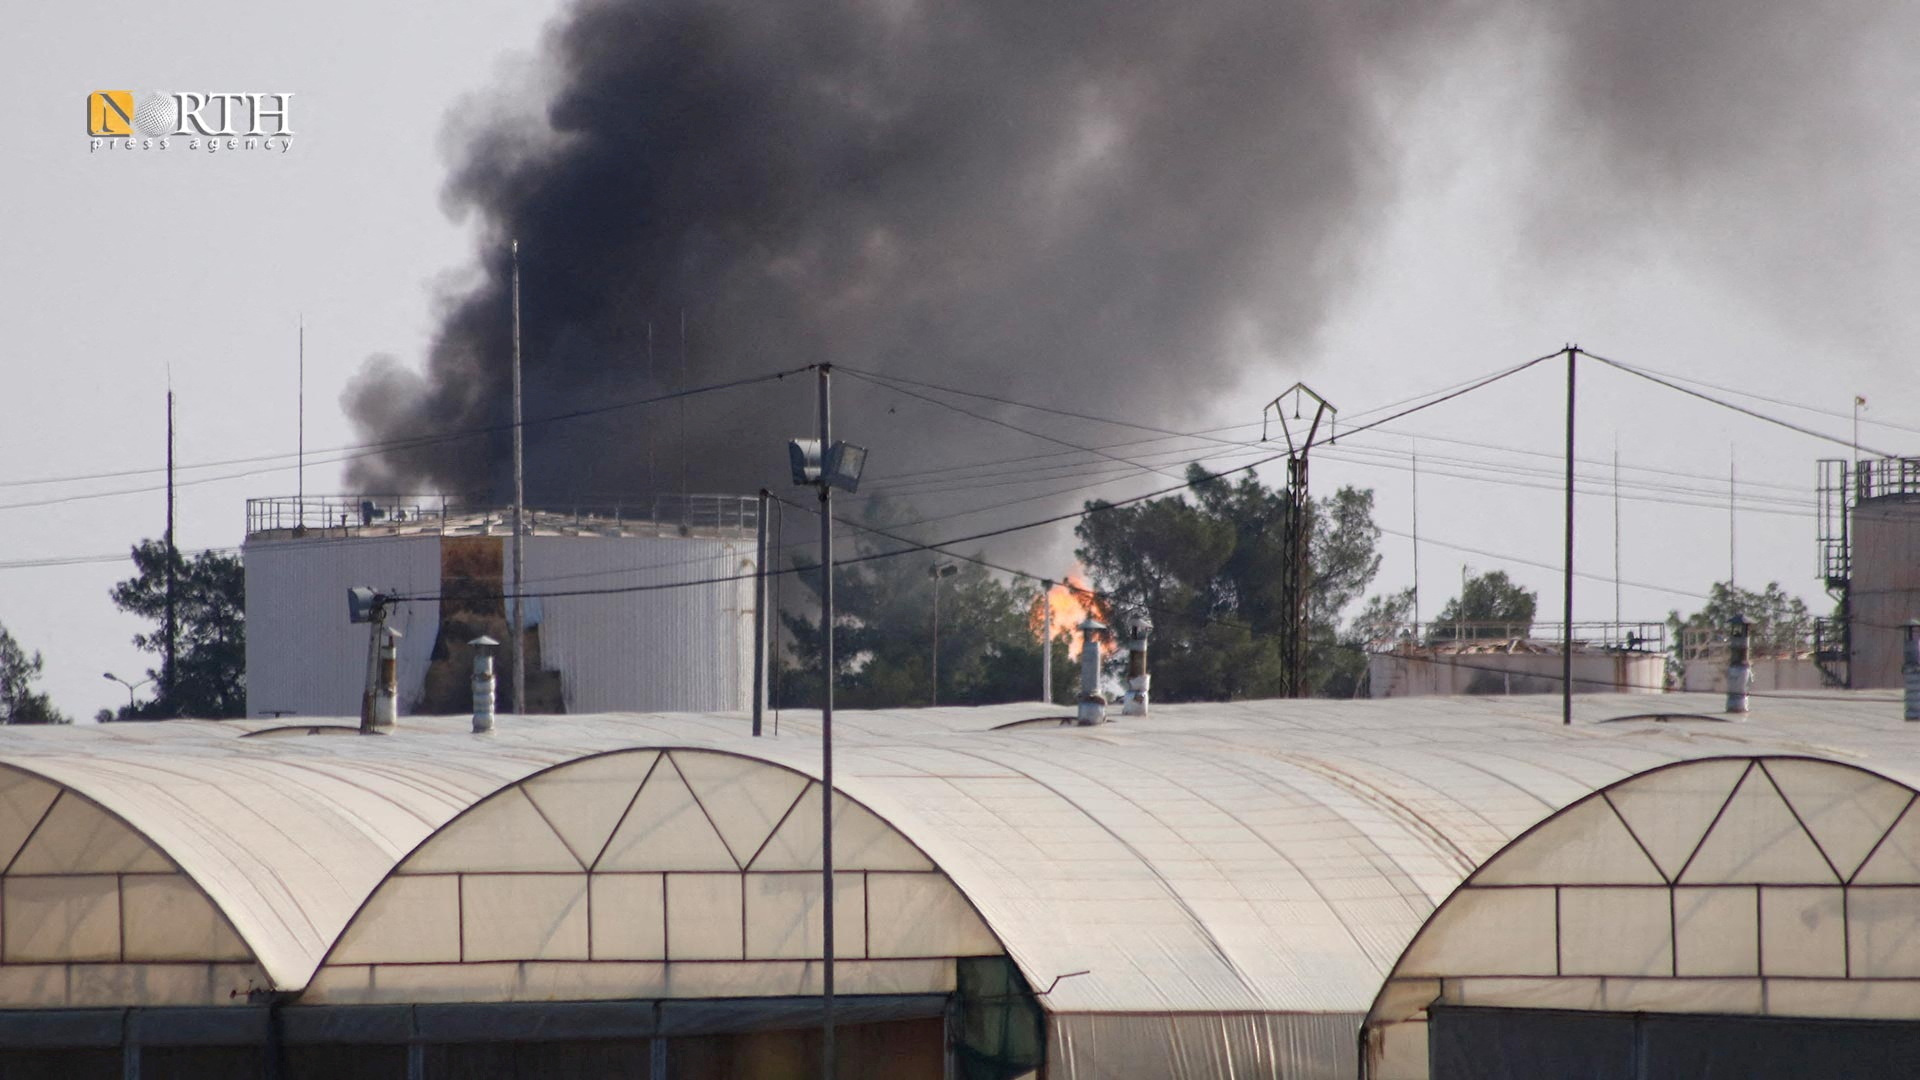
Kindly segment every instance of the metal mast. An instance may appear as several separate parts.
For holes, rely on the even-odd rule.
[[[524,477],[520,306],[520,294],[517,239],[511,243],[512,269],[512,434],[514,487],[512,564],[512,629],[513,651],[512,680],[513,705],[516,712],[523,715],[528,713],[525,684],[525,639],[524,608],[521,596],[524,578]]]
[[[1267,412],[1275,413],[1288,445],[1287,481],[1288,507],[1284,532],[1283,620],[1281,638],[1285,676],[1284,697],[1303,697],[1307,694],[1305,664],[1309,619],[1311,540],[1311,503],[1308,484],[1309,453],[1316,440],[1322,421],[1336,419],[1338,410],[1304,383],[1298,382],[1268,403],[1263,412],[1263,442],[1267,437]],[[1316,408],[1310,421],[1305,421],[1302,409],[1303,399],[1311,401]],[[1290,400],[1292,408],[1291,420],[1283,404]]]
[[[1564,566],[1563,570],[1564,608],[1562,671],[1563,723],[1570,726],[1572,713],[1572,628],[1574,572],[1575,470],[1576,363],[1578,346],[1568,345],[1565,350],[1566,362],[1566,460]]]
[[[822,1076],[829,1080],[835,1076],[835,915],[834,908],[832,716],[835,668],[833,623],[835,612],[834,600],[831,484],[826,481],[826,464],[831,450],[830,365],[821,364],[818,369],[818,431],[822,470],[819,488],[822,583],[822,626],[821,641],[823,685],[821,724],[822,752],[822,891],[823,952],[822,981],[823,1007]]]
[[[165,558],[165,646],[163,682],[166,707],[163,711],[170,717],[179,713],[176,695],[177,628],[176,607],[177,577],[177,549],[175,539],[174,410],[174,394],[170,387],[167,392],[166,503]]]

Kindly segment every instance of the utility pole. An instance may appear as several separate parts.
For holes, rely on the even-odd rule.
[[[1296,383],[1270,402],[1263,411],[1263,441],[1268,437],[1266,412],[1275,412],[1288,444],[1288,510],[1284,533],[1283,598],[1285,613],[1281,634],[1285,680],[1284,697],[1305,697],[1305,649],[1308,632],[1311,529],[1309,519],[1311,508],[1308,483],[1308,456],[1324,418],[1337,418],[1337,409],[1301,381]],[[1303,432],[1298,430],[1303,422],[1302,399],[1312,400],[1316,411]],[[1290,397],[1293,410],[1291,423],[1283,405]]]
[[[1418,466],[1417,439],[1412,446],[1411,462],[1412,466],[1412,546],[1413,612],[1414,634],[1418,637],[1420,620],[1419,542],[1418,533]]]
[[[299,317],[298,332],[297,393],[297,475],[296,526],[304,529],[304,314]]]
[[[1053,680],[1051,664],[1051,655],[1054,633],[1053,613],[1051,602],[1051,594],[1055,584],[1049,580],[1043,580],[1041,599],[1043,610],[1043,632],[1041,653],[1042,665],[1042,701],[1049,704],[1053,702]]]
[[[768,612],[768,576],[767,571],[769,526],[768,515],[771,492],[763,487],[759,492],[756,526],[757,548],[755,583],[755,620],[754,624],[752,730],[753,736],[759,737],[762,733],[767,668]]]
[[[512,565],[512,628],[513,650],[512,680],[513,706],[516,713],[526,715],[529,711],[526,699],[524,606],[522,598],[524,575],[524,480],[520,300],[520,288],[517,239],[511,242],[512,273],[511,279],[512,331],[512,390],[513,432],[512,439],[514,486]]]
[[[163,685],[166,704],[164,711],[170,719],[179,713],[176,693],[177,629],[176,606],[177,576],[176,565],[178,557],[175,536],[174,394],[170,386],[167,392],[167,432],[166,465],[167,469],[165,555],[165,647]]]
[[[827,480],[826,469],[831,450],[830,365],[821,363],[818,370],[818,432],[822,472],[819,486],[822,583],[822,651],[823,691],[821,726],[822,749],[822,885],[823,955],[822,978],[823,1008],[822,1076],[827,1080],[835,1077],[835,1035],[834,1014],[835,938],[833,832],[832,716],[835,666],[833,625],[834,613],[832,486]]]
[[[1577,346],[1569,344],[1566,348],[1566,460],[1564,556],[1563,584],[1564,588],[1562,688],[1564,725],[1571,725],[1573,684],[1572,679],[1572,659],[1573,647],[1572,628],[1574,575],[1575,464],[1576,372]]]
[[[835,677],[834,634],[835,627],[832,487],[855,492],[867,457],[865,447],[831,441],[830,364],[819,364],[818,371],[818,440],[792,440],[788,447],[794,483],[799,486],[817,485],[820,505],[821,599],[820,651],[822,663],[821,762],[822,986],[823,1015],[821,1075],[827,1080],[835,1076],[834,1010],[835,974],[835,914],[834,909],[832,708]]]
[[[958,568],[952,562],[930,566],[928,572],[933,581],[933,609],[932,632],[931,679],[931,705],[937,707],[938,703],[939,673],[939,611],[941,584],[943,578],[953,576]]]
[[[1617,633],[1622,620],[1621,585],[1621,557],[1620,472],[1618,442],[1616,434],[1613,459],[1614,590],[1615,608],[1615,632]]]
[[[1737,529],[1736,478],[1737,463],[1735,450],[1730,446],[1729,469],[1729,572],[1728,583],[1730,591],[1735,587],[1737,575],[1736,546]]]

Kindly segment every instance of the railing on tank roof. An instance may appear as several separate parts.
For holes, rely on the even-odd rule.
[[[352,495],[253,498],[247,501],[247,536],[275,533],[387,534],[512,533],[512,509],[490,501],[461,496],[360,494]],[[587,502],[529,507],[526,513],[528,531],[603,534],[752,535],[758,526],[758,501],[755,496],[658,494],[619,498],[606,496]]]
[[[1365,628],[1368,651],[1382,653],[1411,648],[1492,645],[1514,641],[1557,646],[1565,639],[1563,622],[1538,618],[1534,620],[1437,620],[1423,623],[1397,622]],[[1648,653],[1665,652],[1667,639],[1665,623],[1656,622],[1575,621],[1572,625],[1572,640],[1575,648]]]
[[[1812,657],[1818,650],[1817,632],[1819,620],[1809,619],[1776,623],[1756,622],[1749,624],[1749,656],[1756,659],[1788,659]],[[1727,630],[1723,627],[1682,627],[1679,634],[1679,658],[1683,661],[1706,660],[1725,663],[1729,649]]]
[[[1889,496],[1920,496],[1920,458],[1896,457],[1861,460],[1854,469],[1855,502]]]

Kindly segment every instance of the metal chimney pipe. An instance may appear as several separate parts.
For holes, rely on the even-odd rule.
[[[1100,661],[1100,645],[1097,635],[1108,628],[1090,615],[1078,627],[1083,633],[1081,660],[1081,687],[1077,721],[1081,726],[1091,726],[1104,723],[1106,701],[1099,689]]]
[[[378,655],[378,676],[371,717],[371,728],[378,733],[390,732],[394,728],[397,711],[397,641],[402,636],[399,631],[382,623],[379,628],[381,637]]]
[[[356,620],[369,622],[369,643],[360,716],[360,731],[363,735],[376,733],[377,701],[380,683],[380,660],[388,610],[385,598],[368,590],[361,590],[368,599],[369,606],[364,619],[356,616]],[[350,606],[352,593],[350,589]]]
[[[489,636],[483,635],[468,643],[475,648],[471,681],[473,714],[472,729],[475,734],[491,733],[493,729],[496,700],[495,658],[494,649],[500,643]]]
[[[1148,716],[1150,677],[1148,673],[1147,648],[1151,625],[1143,618],[1129,625],[1127,686],[1122,713],[1126,716]]]
[[[1904,698],[1904,719],[1908,721],[1920,721],[1920,620],[1910,620],[1905,626],[1905,636],[1903,654]]]
[[[1726,712],[1733,714],[1747,714],[1749,710],[1749,692],[1751,681],[1749,628],[1746,620],[1736,613],[1729,622],[1729,640],[1730,648],[1726,682],[1727,693]]]

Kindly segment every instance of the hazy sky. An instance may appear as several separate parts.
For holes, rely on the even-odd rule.
[[[1461,4],[1399,34],[1392,57],[1353,77],[1369,134],[1352,146],[1369,186],[1307,255],[1288,249],[1260,282],[1287,333],[1227,358],[1159,356],[1048,382],[1043,361],[1015,357],[1022,396],[1057,405],[1124,402],[1124,418],[1181,429],[1258,420],[1261,402],[1303,378],[1351,415],[1577,342],[1602,355],[1842,413],[1864,394],[1870,419],[1920,427],[1913,372],[1916,182],[1914,15],[1900,4],[1846,3],[1811,18],[1795,5],[1566,2],[1540,5]],[[473,281],[478,218],[452,219],[443,192],[464,145],[447,132],[540,121],[551,74],[540,43],[559,5],[482,3],[289,7],[200,2],[112,13],[39,4],[15,14],[1,47],[0,80],[19,117],[0,172],[0,317],[6,328],[7,423],[0,424],[0,623],[47,659],[46,689],[78,718],[126,699],[100,672],[136,677],[148,665],[106,595],[126,561],[13,567],[21,562],[117,555],[164,527],[157,471],[84,482],[21,482],[160,466],[169,371],[177,396],[178,458],[184,465],[291,452],[294,445],[296,321],[307,322],[307,446],[318,449],[355,442],[341,395],[373,354],[422,365],[447,298]],[[1845,452],[1590,365],[1581,372],[1580,454],[1697,476],[1627,476],[1706,489],[1706,509],[1630,497],[1621,520],[1623,578],[1682,590],[1625,589],[1625,617],[1658,619],[1728,573],[1728,455],[1739,458],[1738,580],[1777,580],[1824,608],[1815,572],[1812,495],[1816,458]],[[1554,364],[1316,457],[1314,487],[1374,486],[1381,526],[1404,533],[1412,522],[1406,436],[1419,436],[1422,609],[1432,615],[1457,589],[1461,566],[1508,569],[1558,614],[1558,571],[1461,551],[1462,546],[1557,565],[1561,543],[1558,493],[1444,477],[1447,456],[1555,471],[1557,462],[1447,440],[1557,454],[1562,436],[1561,368]],[[293,92],[296,143],[288,154],[90,151],[81,116],[88,90],[153,88]],[[181,472],[179,543],[186,548],[237,546],[247,497],[292,493],[295,475],[278,460]],[[1607,495],[1581,500],[1580,567],[1610,575],[1615,527]],[[1411,580],[1410,542],[1388,534],[1378,591]],[[1023,554],[1036,571],[1058,573],[1071,559],[1065,531]],[[918,500],[935,514],[1015,497],[1005,488]],[[1575,617],[1612,617],[1613,586],[1583,581]],[[1135,438],[1121,427],[1059,421],[1053,431],[1078,442]],[[1920,449],[1912,432],[1863,426],[1862,441],[1895,452]],[[1847,420],[1755,402],[1757,408],[1847,436]],[[999,430],[991,457],[1056,449]],[[308,491],[340,491],[338,465],[309,468]],[[1182,363],[1229,373],[1181,392]],[[1151,476],[1095,491],[1113,497],[1166,482]],[[1214,326],[1193,347],[1212,351],[1233,334]],[[986,525],[1016,521],[1031,505],[978,518]]]

